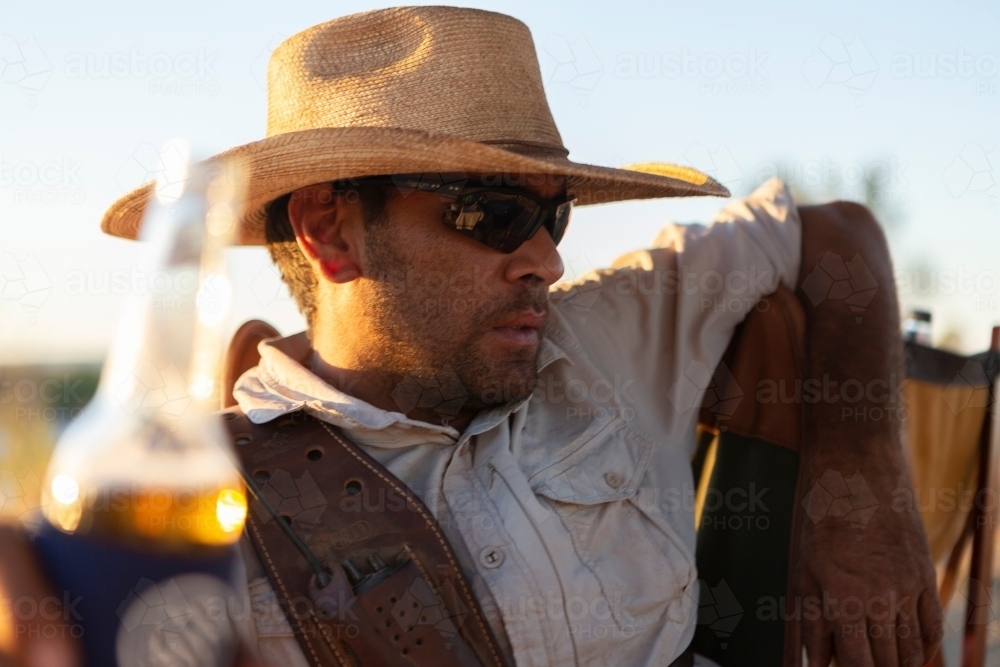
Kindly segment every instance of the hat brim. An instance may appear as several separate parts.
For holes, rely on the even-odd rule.
[[[211,158],[207,162],[236,160],[246,181],[239,229],[235,242],[240,245],[263,245],[266,206],[279,197],[305,186],[342,179],[375,175],[425,173],[453,173],[486,174],[494,173],[559,175],[567,178],[567,191],[576,196],[578,205],[583,205],[640,199],[710,195],[728,197],[729,191],[707,175],[690,168],[660,163],[649,163],[621,169],[579,164],[562,157],[539,157],[520,154],[494,146],[444,135],[399,128],[355,127],[314,129],[278,135],[230,149]],[[110,235],[132,239],[137,237],[154,183],[147,183],[120,198],[109,207],[102,220],[101,229]]]

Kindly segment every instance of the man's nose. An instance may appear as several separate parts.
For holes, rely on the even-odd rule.
[[[550,286],[559,280],[564,273],[564,265],[547,229],[542,228],[530,239],[524,243],[509,256],[505,276],[509,282],[526,282],[538,283]]]

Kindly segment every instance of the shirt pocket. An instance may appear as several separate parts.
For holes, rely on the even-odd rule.
[[[641,628],[665,616],[681,623],[683,618],[672,619],[672,612],[680,609],[693,573],[691,549],[685,547],[677,533],[655,513],[649,514],[637,497],[654,448],[661,444],[632,429],[621,419],[614,419],[567,457],[534,474],[528,481],[536,495],[546,499],[569,533],[579,559],[597,578],[612,615],[622,628]]]

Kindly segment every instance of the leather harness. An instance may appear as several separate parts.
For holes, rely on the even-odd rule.
[[[246,529],[304,654],[312,667],[385,667],[454,666],[505,667],[505,660],[452,550],[440,527],[424,504],[397,478],[332,426],[300,411],[263,424],[253,424],[236,406],[221,411],[253,498]],[[688,650],[670,666],[681,667],[693,664],[693,654]]]

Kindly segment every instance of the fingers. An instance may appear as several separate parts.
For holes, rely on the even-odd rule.
[[[875,667],[871,644],[865,639],[868,635],[868,625],[861,619],[858,623],[850,624],[837,624],[834,633],[834,644],[838,667]],[[895,662],[879,663],[879,667],[895,666]]]
[[[81,663],[79,647],[74,639],[77,635],[68,616],[63,613],[61,600],[53,594],[23,528],[17,524],[0,523],[0,664],[21,667],[78,667]]]
[[[887,599],[865,605],[868,614],[850,621],[843,617],[844,608],[836,609],[832,617],[835,621],[832,632],[833,650],[838,665],[856,667],[921,667],[933,658],[941,639],[940,617],[936,603],[936,592],[926,588],[919,598],[903,597],[896,608],[895,595],[890,594]],[[829,661],[830,632],[821,630],[822,623],[803,624],[804,642],[811,665],[817,664],[826,667]],[[923,617],[938,623],[937,628],[929,631],[923,625]],[[928,596],[935,596],[929,604],[924,600]],[[887,614],[882,610],[897,609]]]
[[[899,614],[895,620],[896,624],[896,643],[901,667],[920,667],[925,664],[931,659],[932,655],[926,652],[921,638],[921,622],[918,615],[918,596],[908,596],[905,601],[900,607]]]
[[[834,649],[829,622],[821,607],[822,593],[816,581],[810,574],[800,573],[800,588],[802,596],[798,603],[797,613],[802,615],[799,625],[801,643],[805,648],[809,667],[828,667],[834,655]]]
[[[828,667],[833,656],[833,639],[822,620],[803,622],[803,642],[806,648],[809,667]]]
[[[895,667],[899,665],[896,636],[897,626],[893,619],[888,619],[884,622],[878,623],[868,619],[864,629],[868,638],[870,651],[873,659],[873,663],[879,667]]]
[[[920,632],[921,628],[919,621],[916,617],[916,605],[914,605],[913,614],[905,623],[901,620],[897,619],[897,649],[899,657],[899,666],[904,667],[921,667],[934,656],[925,652]]]
[[[920,596],[917,608],[919,627],[923,648],[923,654],[929,661],[937,653],[944,635],[942,612],[937,592],[932,586],[924,590]]]

